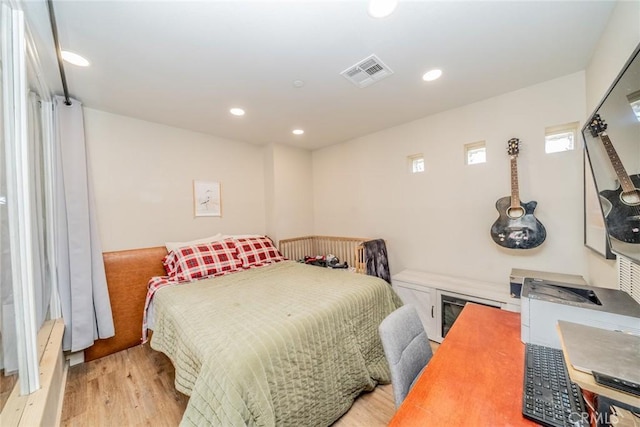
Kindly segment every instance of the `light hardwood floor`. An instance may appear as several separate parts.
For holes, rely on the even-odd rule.
[[[62,426],[152,426],[177,426],[186,407],[188,397],[176,391],[173,384],[174,369],[169,359],[161,353],[154,351],[147,344],[134,347],[90,362],[74,366],[69,369],[62,412]]]
[[[174,369],[169,359],[163,354],[152,350],[147,344],[138,346],[86,363],[69,368],[62,414],[62,426],[100,427],[117,426],[177,426],[187,405],[188,397],[174,389]],[[362,394],[347,413],[333,425],[337,427],[369,427],[386,426],[395,412],[392,385],[377,386],[374,391]],[[436,350],[438,345],[432,342],[432,347]]]

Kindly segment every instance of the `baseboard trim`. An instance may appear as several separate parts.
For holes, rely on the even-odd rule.
[[[84,351],[80,351],[76,352],[68,353],[66,355],[66,360],[68,361],[69,367],[72,367],[76,365],[83,364],[85,361],[84,355]]]
[[[19,383],[15,386],[1,414],[3,427],[56,426],[60,425],[64,392],[66,384],[67,363],[64,357],[62,349],[62,339],[64,331],[64,324],[61,318],[45,322],[38,335],[38,343],[41,344],[42,352],[40,359],[40,389],[28,395],[20,396],[20,388]]]

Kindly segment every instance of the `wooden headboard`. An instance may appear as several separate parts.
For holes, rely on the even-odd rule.
[[[147,290],[147,285],[150,278],[154,276],[162,276],[166,274],[161,261],[167,253],[166,247],[156,247],[103,253],[105,269],[115,329],[115,336],[109,339],[97,340],[93,346],[85,350],[85,361],[89,361],[141,344],[142,319]]]
[[[154,276],[165,276],[165,271],[161,261],[167,253],[165,246],[102,253],[115,328],[115,336],[108,339],[97,340],[94,345],[85,350],[85,361],[93,360],[141,344],[141,337],[143,313],[149,279]],[[305,255],[334,254],[342,261],[346,261],[360,273],[364,273],[364,262],[362,244],[366,239],[325,236],[308,236],[280,241],[280,251],[290,259],[298,259]]]

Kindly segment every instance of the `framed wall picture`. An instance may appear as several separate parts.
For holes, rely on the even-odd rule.
[[[220,183],[218,182],[193,180],[194,202],[195,217],[208,216],[221,217],[221,198]]]

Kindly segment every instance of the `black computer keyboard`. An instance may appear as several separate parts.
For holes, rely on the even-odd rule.
[[[571,382],[565,365],[562,350],[533,344],[526,344],[523,400],[522,411],[524,417],[548,427],[583,426],[588,426],[589,424],[581,391],[578,386]]]

